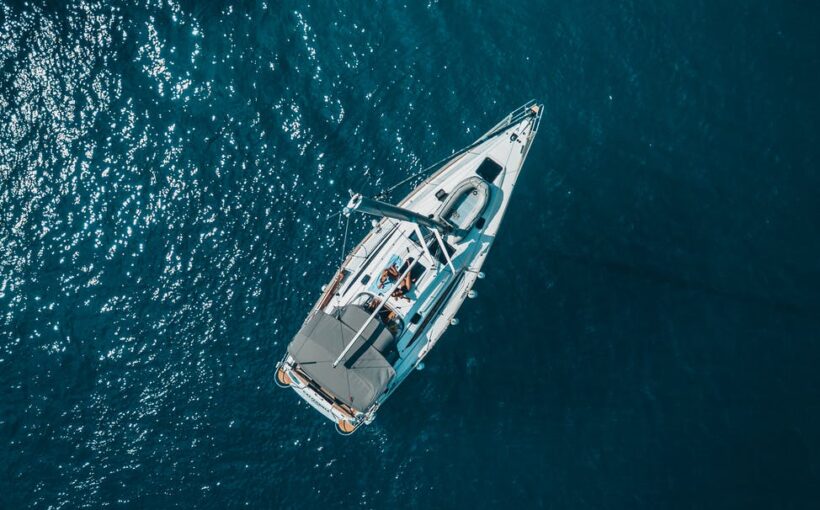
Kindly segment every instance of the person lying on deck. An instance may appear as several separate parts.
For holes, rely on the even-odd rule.
[[[405,272],[405,274],[401,282],[393,292],[391,297],[402,298],[400,297],[410,300],[404,295],[410,291],[415,280],[412,276],[412,271],[407,270],[414,262],[414,258],[409,258],[399,270],[400,274]]]
[[[383,270],[381,274],[378,288],[383,288],[385,284],[388,280],[393,281],[400,276],[400,271],[395,264],[391,264],[390,266]]]

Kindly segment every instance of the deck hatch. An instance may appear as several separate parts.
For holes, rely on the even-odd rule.
[[[483,178],[488,182],[492,183],[496,179],[503,169],[503,167],[488,157],[483,161],[476,171],[476,174]]]

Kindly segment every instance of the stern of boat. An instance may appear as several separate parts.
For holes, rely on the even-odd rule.
[[[337,431],[344,436],[354,433],[362,424],[369,424],[374,418],[375,408],[370,409],[368,413],[362,413],[351,409],[347,409],[329,400],[327,396],[322,394],[318,388],[313,387],[309,378],[294,365],[294,361],[289,355],[276,365],[275,383],[280,387],[293,389],[295,393],[326,418],[334,423]]]

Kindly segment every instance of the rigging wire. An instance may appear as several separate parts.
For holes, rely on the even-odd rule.
[[[345,259],[347,239],[349,230],[350,216],[346,216],[342,245],[340,254],[339,273],[343,271],[343,267]],[[337,292],[336,299],[336,303],[338,307],[339,294]],[[341,225],[341,216],[339,216],[340,227]]]
[[[536,115],[531,109],[527,108],[522,112],[511,117],[509,122],[487,134],[471,144],[447,156],[402,180],[377,194],[374,198],[380,200],[388,197],[391,192],[402,185],[418,177],[427,173],[437,167],[465,153],[509,128],[512,125],[522,121],[526,117]]]
[[[340,257],[340,269],[344,261],[346,250],[346,246],[348,235],[350,219],[350,215],[346,217],[342,246]],[[340,218],[341,221],[341,215]]]

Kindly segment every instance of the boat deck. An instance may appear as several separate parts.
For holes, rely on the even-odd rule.
[[[345,287],[342,294],[330,303],[328,313],[350,302],[364,304],[368,300],[374,298],[385,301],[385,307],[396,314],[402,322],[402,333],[414,327],[410,320],[417,311],[419,303],[424,301],[428,296],[439,272],[447,268],[433,257],[432,251],[426,250],[419,244],[417,235],[411,224],[403,223],[390,232],[384,246],[357,271],[358,280]],[[397,283],[397,279],[385,273],[389,268],[393,268],[394,275],[403,273],[411,263],[413,266],[408,272],[411,282],[410,290],[399,296],[390,295]],[[431,239],[426,239],[425,244],[431,243]]]
[[[457,154],[396,205],[392,215],[384,213],[392,205],[373,203],[361,211],[383,216],[362,242],[354,248],[321,296],[301,331],[288,347],[296,354],[286,356],[282,363],[295,382],[291,385],[308,403],[337,424],[340,433],[349,433],[361,423],[370,423],[380,405],[428,353],[451,323],[476,280],[498,229],[539,122],[540,106],[528,103],[512,113],[475,143]],[[375,390],[356,396],[356,402],[373,403],[346,414],[335,408],[339,399],[351,392],[328,374],[336,374],[335,370],[348,371],[363,381],[379,382]],[[386,362],[375,368],[391,375],[387,382],[363,371],[375,369],[358,361],[361,342],[367,352],[378,351]],[[300,370],[314,370],[316,379],[335,384],[335,390],[326,395],[299,379]],[[346,322],[346,332],[337,339],[324,330],[317,332],[307,326],[321,320]],[[301,337],[308,338],[331,354],[311,357],[298,349]],[[407,275],[411,281],[410,289],[400,295],[392,295]],[[359,203],[354,195],[347,210],[356,210]],[[318,374],[316,363],[329,365]],[[287,384],[287,379],[277,377],[278,384]],[[346,320],[356,310],[356,321]],[[380,331],[372,321],[382,322]]]

